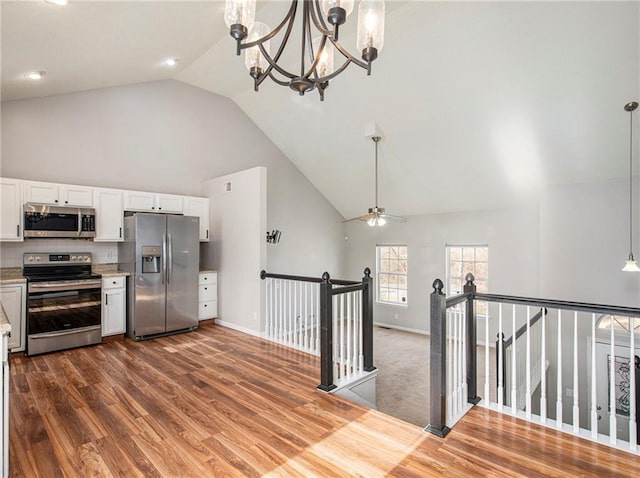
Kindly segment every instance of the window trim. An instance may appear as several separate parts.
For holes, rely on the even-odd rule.
[[[487,264],[489,264],[489,243],[445,243],[446,276],[445,291],[446,297],[453,297],[449,290],[451,280],[450,269],[450,265],[451,261],[450,256],[450,248],[457,247],[463,248],[468,247],[468,248],[472,247],[476,248],[485,247],[487,250]],[[480,313],[476,312],[477,317],[480,319],[485,319],[490,315],[487,307],[487,313]],[[486,278],[485,278],[488,290],[490,279],[488,274]]]
[[[408,245],[405,243],[376,243],[376,269],[375,274],[376,284],[375,291],[376,289],[375,300],[376,304],[393,307],[404,308],[408,308],[408,264],[409,266],[408,257]],[[380,294],[380,259],[379,248],[381,247],[405,247],[407,250],[407,260],[406,258],[407,270],[405,274],[404,274],[407,285],[407,299],[404,303],[394,302],[388,302],[380,300],[379,296]]]

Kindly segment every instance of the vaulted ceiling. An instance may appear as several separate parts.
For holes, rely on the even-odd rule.
[[[9,101],[168,78],[173,78],[231,98],[269,137],[345,218],[362,214],[374,203],[373,143],[365,137],[364,126],[375,121],[384,136],[380,146],[380,203],[389,213],[406,215],[492,208],[537,195],[547,186],[624,177],[628,174],[628,115],[622,108],[627,101],[640,99],[640,2],[387,2],[385,45],[369,76],[354,65],[332,81],[323,103],[314,92],[302,97],[267,80],[257,93],[223,21],[224,2],[71,2],[64,8],[39,1],[1,2],[2,101]],[[257,19],[275,27],[288,7],[286,2],[258,0]],[[30,70],[46,70],[47,76],[37,84],[24,81],[23,73]],[[354,29],[345,27],[340,42],[355,54]],[[169,56],[181,59],[174,69],[164,67],[161,62]],[[290,50],[284,61],[293,65],[296,52]],[[292,49],[300,48],[294,38]]]

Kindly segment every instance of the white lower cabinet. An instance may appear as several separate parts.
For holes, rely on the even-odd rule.
[[[25,335],[24,330],[26,322],[26,284],[12,284],[0,286],[0,300],[11,325],[11,335],[8,341],[8,347],[12,352],[23,351],[25,347]]]
[[[199,278],[199,320],[217,318],[218,314],[217,305],[217,272],[201,272]]]
[[[126,276],[110,276],[102,278],[102,336],[106,336],[125,333],[126,319]]]

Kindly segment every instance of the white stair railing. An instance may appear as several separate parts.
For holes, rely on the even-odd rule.
[[[266,277],[265,282],[265,319],[264,338],[286,346],[307,352],[319,356],[319,282],[314,282]]]
[[[477,403],[477,377],[484,373],[484,396],[480,404],[521,418],[640,455],[638,413],[640,402],[640,308],[625,307],[476,293],[472,275],[468,274],[464,293],[450,298],[444,296],[442,281],[436,279],[431,297],[431,349],[430,362],[431,379],[430,423],[426,430],[443,437],[473,403]],[[481,341],[476,337],[477,319],[473,312],[477,301],[487,302],[489,306]],[[489,373],[489,367],[477,358],[495,356],[495,373]],[[499,337],[495,349],[488,339],[491,333]],[[539,307],[541,312],[531,317]]]
[[[265,319],[263,338],[321,357],[321,364],[319,389],[328,392],[362,378],[364,374],[375,371],[373,363],[373,281],[368,267],[361,282],[332,279],[326,271],[321,278],[274,274],[261,271],[260,276],[265,282]]]

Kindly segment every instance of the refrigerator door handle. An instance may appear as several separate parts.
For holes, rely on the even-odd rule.
[[[163,286],[165,283],[165,278],[167,275],[167,238],[166,234],[162,234],[162,267],[161,282]]]
[[[171,279],[173,264],[173,253],[172,236],[170,233],[167,235],[168,241],[168,263],[167,284],[169,284],[171,280]]]

